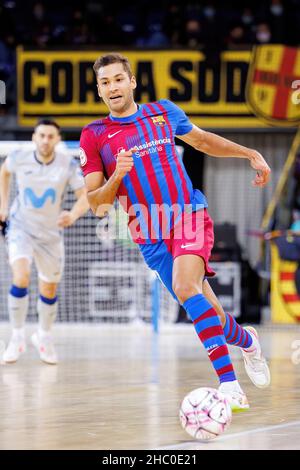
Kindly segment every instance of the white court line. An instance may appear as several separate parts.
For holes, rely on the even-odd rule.
[[[182,448],[183,445],[190,446],[195,446],[195,444],[203,444],[206,446],[210,444],[221,443],[225,441],[244,436],[268,431],[275,430],[283,429],[287,427],[298,426],[300,427],[300,421],[291,421],[291,422],[283,424],[268,426],[259,428],[255,428],[250,430],[237,433],[229,434],[225,436],[220,437],[219,439],[205,442],[199,440],[189,441],[174,445],[164,446],[157,448],[157,450],[164,449],[164,450]]]

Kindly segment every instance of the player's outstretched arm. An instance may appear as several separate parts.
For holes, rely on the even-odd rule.
[[[6,161],[2,164],[0,171],[0,220],[3,222],[7,219],[8,215],[8,209],[9,199],[10,187],[11,173],[7,170]]]
[[[124,151],[118,154],[117,159],[116,167],[114,172],[108,180],[104,184],[104,176],[102,172],[95,172],[85,175],[85,182],[87,190],[87,195],[90,206],[95,215],[99,217],[102,217],[108,213],[114,202],[120,185],[123,179],[131,170],[134,164],[132,155],[133,149],[128,150],[130,151]]]
[[[203,130],[194,125],[192,130],[186,134],[177,136],[179,138],[193,147],[198,150],[205,153],[210,156],[219,157],[224,157],[245,158],[249,159],[252,168],[256,170],[256,176],[253,182],[254,186],[264,187],[268,183],[271,171],[270,167],[260,153],[253,149],[247,148],[215,134]]]

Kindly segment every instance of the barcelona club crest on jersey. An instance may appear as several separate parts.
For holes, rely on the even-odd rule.
[[[166,122],[163,116],[164,115],[161,115],[157,116],[151,117],[152,122],[156,125],[161,127],[166,125]]]
[[[271,124],[290,125],[300,125],[300,48],[296,48],[279,45],[262,45],[255,48],[249,71],[246,89],[246,94],[247,102],[256,115]]]

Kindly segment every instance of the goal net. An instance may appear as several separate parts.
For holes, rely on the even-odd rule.
[[[129,322],[140,320],[147,322],[151,322],[154,305],[159,305],[159,316],[165,322],[171,323],[176,321],[178,312],[178,305],[163,285],[154,289],[155,275],[145,264],[137,247],[129,238],[127,228],[127,216],[117,203],[113,215],[100,220],[90,212],[77,221],[75,225],[64,230],[65,253],[66,257],[64,274],[58,290],[59,306],[58,321],[67,322]],[[11,274],[7,259],[6,248],[3,237],[0,237],[0,300],[1,304],[0,315],[0,321],[8,320],[7,301],[7,294],[11,284]],[[37,320],[36,304],[38,295],[37,274],[33,263],[30,288],[30,303],[28,319],[33,321]],[[34,149],[32,142],[0,142],[0,166],[8,154],[17,148]],[[79,142],[64,142],[60,144],[60,149],[78,159]],[[70,209],[75,200],[72,191],[67,191],[63,205],[63,209]],[[15,183],[13,181],[11,193],[12,199],[16,193]]]

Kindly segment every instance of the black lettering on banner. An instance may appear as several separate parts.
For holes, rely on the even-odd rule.
[[[94,102],[98,102],[99,100],[97,88],[97,84],[95,76],[93,69],[93,62],[84,61],[79,63],[79,103],[87,103],[87,97],[88,93],[92,93]]]
[[[193,71],[193,63],[190,61],[175,61],[171,63],[170,72],[171,77],[177,81],[178,81],[181,86],[181,91],[177,88],[170,88],[169,97],[171,101],[183,102],[192,100],[192,84],[188,78],[184,77],[181,73],[183,71]]]
[[[29,61],[25,63],[23,73],[24,101],[30,103],[42,103],[45,99],[45,87],[40,87],[33,89],[34,80],[33,79],[33,73],[36,72],[40,75],[45,75],[45,64],[41,61]]]
[[[245,84],[247,80],[248,69],[249,65],[245,62],[239,61],[231,62],[231,61],[226,64],[226,73],[227,80],[226,93],[226,102],[237,103],[245,103]]]
[[[199,69],[198,94],[199,102],[204,103],[217,103],[220,99],[220,78],[221,74],[220,67],[220,62],[213,65],[200,61],[199,64]]]
[[[51,69],[52,74],[51,87],[51,96],[53,103],[71,103],[73,98],[73,67],[70,62],[62,61],[53,62]]]
[[[137,67],[136,75],[137,85],[135,96],[136,101],[141,101],[142,95],[147,94],[147,101],[156,101],[156,93],[154,81],[153,70],[152,62],[148,61],[141,61],[143,62],[138,62]]]

